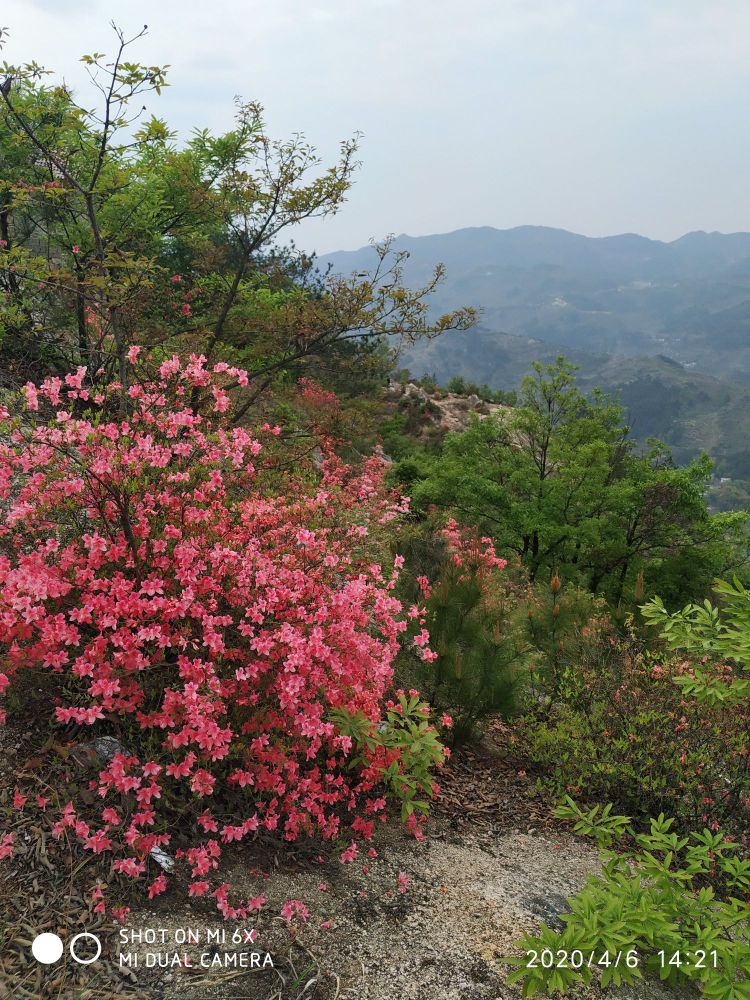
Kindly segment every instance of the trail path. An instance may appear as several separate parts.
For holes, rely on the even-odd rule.
[[[62,847],[47,836],[40,852],[38,820],[19,818],[7,807],[17,766],[28,766],[29,734],[0,728],[0,800],[0,814],[14,821],[20,852],[0,867],[0,1000],[100,1000],[120,996],[150,1000],[448,1000],[515,1000],[521,993],[506,983],[507,968],[500,959],[515,952],[518,936],[544,922],[555,924],[568,899],[598,867],[598,854],[589,843],[571,835],[550,817],[549,804],[533,793],[533,784],[516,762],[490,747],[457,755],[443,776],[444,795],[424,841],[418,843],[393,822],[380,830],[376,838],[377,858],[362,857],[345,866],[336,858],[319,862],[314,854],[267,846],[240,852],[220,875],[242,897],[265,895],[269,901],[254,925],[259,934],[255,945],[205,945],[205,930],[223,926],[210,899],[188,899],[179,886],[150,903],[134,903],[124,931],[162,930],[169,944],[155,946],[121,941],[120,930],[93,916],[88,894],[97,877],[93,858],[71,883]],[[29,955],[30,938],[41,931],[58,931],[65,940],[81,929],[95,929],[103,941],[102,959],[89,966],[75,966],[66,958],[56,966],[40,967]],[[696,993],[671,991],[650,980],[629,988],[580,990],[575,998],[611,997],[626,1000],[686,1000]],[[275,968],[251,971],[225,966],[224,955],[250,950],[271,954]],[[310,908],[310,919],[293,934],[278,916],[280,904],[289,899],[303,900]],[[147,952],[170,956],[188,953],[193,962],[147,969]],[[198,927],[204,942],[194,946],[177,946],[174,932]],[[119,953],[137,954],[138,968],[119,969]],[[200,954],[219,962],[219,968],[200,968]],[[409,880],[405,893],[399,892],[399,872]],[[33,757],[43,774],[47,758]]]

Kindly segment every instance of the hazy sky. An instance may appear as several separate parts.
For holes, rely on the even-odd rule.
[[[418,235],[477,225],[544,224],[596,236],[628,231],[668,240],[694,229],[750,230],[750,3],[746,0],[244,0],[122,0],[3,0],[0,22],[12,31],[3,56],[11,63],[36,59],[77,85],[83,78],[77,59],[84,52],[112,50],[111,18],[131,32],[148,22],[149,34],[133,51],[133,59],[171,64],[170,87],[151,108],[186,134],[193,125],[223,130],[231,125],[235,94],[264,103],[269,134],[282,139],[299,130],[328,158],[336,154],[338,139],[363,131],[360,172],[348,202],[336,218],[309,224],[296,242],[323,252],[356,247],[390,232]]]

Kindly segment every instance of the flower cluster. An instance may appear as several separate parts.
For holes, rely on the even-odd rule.
[[[169,817],[185,816],[197,832],[194,846],[178,852],[192,871],[191,895],[203,895],[224,846],[269,829],[290,840],[313,834],[344,842],[372,835],[373,821],[385,813],[377,747],[355,765],[351,738],[340,731],[337,712],[381,722],[394,659],[410,620],[394,593],[399,568],[377,561],[388,524],[405,506],[383,488],[383,463],[374,458],[355,471],[328,455],[318,476],[280,473],[264,451],[264,437],[279,450],[278,428],[264,427],[256,434],[228,422],[229,387],[247,382],[247,373],[194,356],[164,360],[156,379],[131,386],[126,416],[109,417],[119,384],[88,402],[85,371],[25,388],[27,414],[12,419],[4,412],[0,448],[0,695],[24,669],[43,670],[58,680],[55,713],[58,723],[114,733],[128,752],[117,753],[97,776],[98,822],[71,802],[58,821],[56,832],[70,831],[92,852],[116,851],[118,873],[140,879],[152,849],[168,849],[173,837]],[[245,916],[253,906],[230,906],[224,885],[212,893],[225,916]],[[203,417],[189,405],[195,391],[214,400],[214,419]],[[47,425],[32,422],[33,411],[51,407],[57,416]],[[165,890],[162,876],[148,886],[150,897]],[[80,417],[82,402],[93,408]]]
[[[457,566],[462,566],[470,564],[478,568],[496,569],[505,569],[508,561],[496,555],[493,538],[486,536],[478,537],[468,529],[462,527],[453,519],[449,519],[441,532],[447,543],[451,554],[452,562]]]

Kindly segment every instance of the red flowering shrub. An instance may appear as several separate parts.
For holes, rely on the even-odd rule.
[[[459,525],[456,520],[450,517],[440,532],[447,543],[451,563],[458,567],[463,567],[468,571],[485,572],[496,569],[505,569],[507,565],[507,560],[496,555],[493,539],[487,536],[478,536],[473,532]]]
[[[615,808],[641,820],[660,813],[673,816],[681,829],[723,828],[747,842],[750,814],[750,757],[748,750],[750,703],[746,697],[737,702],[718,700],[713,704],[702,703],[684,690],[683,682],[695,676],[696,667],[710,674],[719,689],[728,687],[736,675],[727,664],[699,665],[668,654],[649,652],[633,634],[624,639],[611,637],[565,669],[554,704],[538,704],[518,728],[519,741],[534,762],[543,768],[543,781],[558,794],[570,794],[588,802],[614,802]]]
[[[320,475],[288,478],[284,495],[277,495],[281,476],[264,460],[262,438],[272,442],[279,429],[265,426],[257,436],[226,421],[231,404],[227,386],[246,381],[246,373],[220,364],[210,370],[194,355],[186,365],[175,357],[163,363],[155,380],[131,387],[128,416],[108,418],[108,395],[121,391],[117,384],[95,401],[100,410],[79,416],[88,401],[84,371],[24,389],[28,411],[51,404],[58,414],[48,426],[0,414],[0,694],[24,671],[43,670],[54,680],[57,722],[116,737],[125,748],[98,773],[96,819],[74,802],[67,805],[56,826],[57,834],[70,829],[92,852],[117,851],[116,871],[137,878],[145,873],[148,852],[175,844],[170,823],[199,832],[193,844],[175,851],[191,866],[191,895],[204,895],[224,845],[260,830],[279,830],[288,841],[315,833],[327,839],[369,838],[386,807],[382,779],[403,767],[399,739],[394,738],[384,701],[392,676],[392,663],[409,624],[424,625],[422,608],[403,609],[393,592],[399,569],[379,565],[377,536],[405,509],[382,485],[382,463],[373,459],[357,472],[328,456]],[[425,706],[410,701],[404,731],[416,717],[433,762],[442,755]],[[214,891],[220,911],[229,916],[248,914],[254,901],[233,908],[226,884]],[[188,403],[197,390],[214,398],[214,419],[198,416]],[[366,721],[367,739],[358,747],[340,723],[348,717]],[[162,875],[149,885],[149,897],[164,891],[167,880]],[[431,656],[420,633],[419,655]]]

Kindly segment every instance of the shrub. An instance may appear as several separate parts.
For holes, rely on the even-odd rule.
[[[530,689],[532,697],[539,707],[553,705],[558,698],[566,676],[583,661],[598,657],[612,630],[606,603],[580,587],[563,583],[556,573],[547,584],[540,582],[528,587],[524,600],[525,610],[525,640],[530,653],[529,660]]]
[[[401,559],[390,570],[379,561],[391,523],[406,506],[383,488],[383,464],[375,458],[354,471],[329,454],[319,475],[287,474],[272,461],[279,431],[266,425],[256,434],[230,423],[230,387],[247,381],[246,372],[194,357],[166,359],[153,379],[132,385],[125,414],[119,384],[90,400],[85,371],[25,388],[27,414],[12,420],[6,408],[0,414],[0,692],[29,671],[45,672],[52,682],[55,720],[75,733],[113,734],[125,748],[102,769],[95,784],[102,805],[87,810],[79,803],[68,803],[55,831],[70,830],[91,851],[116,850],[118,871],[140,878],[151,849],[181,842],[172,829],[197,831],[194,842],[180,850],[192,870],[191,894],[205,894],[223,844],[244,839],[257,830],[278,830],[287,841],[314,834],[342,844],[369,837],[387,807],[382,782],[401,789],[416,758],[421,808],[426,808],[425,758],[408,754],[411,736],[429,743],[430,764],[442,756],[424,703],[409,701],[400,730],[385,702],[398,649],[414,624],[421,657],[430,660],[423,608],[404,609],[394,595]],[[226,916],[243,915],[248,909],[229,905],[226,885],[215,891],[218,906]],[[213,416],[201,417],[189,404],[198,394],[213,400]],[[353,717],[367,737],[356,743],[341,721]],[[41,404],[57,411],[51,424],[33,423]],[[149,893],[162,892],[166,881],[158,878]]]
[[[556,701],[546,710],[528,714],[519,730],[530,758],[544,769],[543,781],[559,794],[570,790],[590,801],[613,801],[617,808],[642,818],[662,812],[671,815],[687,830],[704,824],[744,834],[750,819],[750,776],[748,772],[748,704],[706,703],[691,695],[683,683],[695,675],[690,663],[672,656],[650,654],[633,634],[627,639],[608,638],[599,648],[564,670]],[[731,673],[719,668],[714,675],[722,689],[731,683]]]
[[[517,589],[504,576],[506,561],[496,556],[492,539],[462,530],[454,520],[449,520],[443,529],[423,535],[412,535],[406,548],[414,596],[421,590],[420,596],[425,600],[431,645],[437,656],[433,664],[412,659],[402,670],[424,691],[433,707],[451,713],[453,743],[460,743],[473,737],[481,721],[491,716],[508,715],[514,711],[520,670],[525,650],[518,627]]]
[[[673,650],[684,650],[693,656],[729,659],[745,670],[750,670],[750,592],[736,576],[732,583],[718,579],[714,583],[714,590],[721,600],[721,606],[712,605],[707,599],[701,604],[690,603],[680,611],[670,614],[660,599],[655,598],[641,609],[647,622],[660,627],[662,637]],[[733,684],[734,691],[741,695],[745,695],[750,687],[750,682],[739,680]]]
[[[525,954],[507,961],[520,967],[509,980],[523,983],[523,996],[533,996],[543,991],[565,993],[578,982],[596,979],[603,985],[629,983],[647,972],[673,984],[686,979],[701,985],[704,996],[719,1000],[738,1000],[750,997],[750,904],[744,899],[750,889],[750,861],[738,859],[736,845],[719,832],[707,830],[682,837],[670,831],[673,821],[662,816],[651,820],[649,833],[637,833],[626,818],[596,809],[586,814],[569,799],[557,812],[560,818],[576,819],[575,831],[595,836],[603,850],[603,874],[589,877],[582,891],[570,902],[571,912],[562,915],[564,930],[557,932],[544,925],[537,935],[525,935],[518,945]],[[627,831],[635,846],[621,854],[606,849]]]

